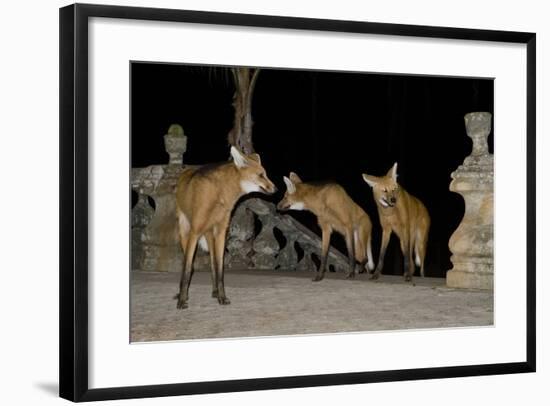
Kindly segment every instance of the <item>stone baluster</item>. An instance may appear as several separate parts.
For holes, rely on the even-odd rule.
[[[465,115],[465,122],[467,134],[473,141],[473,148],[471,153],[451,176],[453,180],[450,185],[450,190],[460,194],[465,200],[465,212],[464,217],[458,228],[450,238],[449,247],[452,253],[451,261],[454,267],[447,273],[446,279],[448,287],[489,289],[493,289],[493,157],[488,151],[487,138],[491,130],[491,114],[486,112],[474,112]]]
[[[154,210],[148,202],[148,196],[140,190],[138,192],[138,200],[132,211],[132,228],[131,232],[132,238],[132,269],[140,269],[143,259],[143,252],[141,239],[143,231],[150,222],[154,214]]]
[[[253,254],[252,246],[254,235],[254,219],[246,204],[244,203],[238,205],[233,214],[230,224],[227,236],[224,263],[225,267],[231,269],[244,269],[253,268],[254,264],[251,258]]]
[[[261,204],[259,199],[251,199],[248,206],[255,214],[260,222],[262,227],[260,231],[254,240],[252,246],[254,253],[252,260],[254,263],[256,269],[274,269],[277,264],[277,256],[279,252],[279,244],[274,235],[275,221],[275,208],[272,206]]]
[[[313,262],[312,257],[313,251],[306,247],[303,247],[304,251],[304,254],[302,258],[298,263],[296,266],[296,270],[303,271],[317,271],[317,267],[315,263]]]
[[[294,234],[286,233],[283,232],[283,236],[286,240],[286,245],[279,252],[277,256],[277,268],[284,270],[294,270],[298,263],[298,255],[296,251],[295,245],[298,237]]]

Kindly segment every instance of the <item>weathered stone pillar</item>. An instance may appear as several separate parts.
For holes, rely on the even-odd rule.
[[[453,265],[452,270],[448,271],[446,279],[448,287],[487,289],[493,289],[493,173],[493,157],[488,151],[487,138],[491,130],[491,114],[486,112],[475,112],[464,115],[467,134],[473,140],[473,148],[471,153],[451,176],[450,190],[461,194],[465,201],[465,212],[464,217],[458,228],[450,238],[449,247],[452,253],[451,261]]]
[[[164,138],[166,150],[170,157],[169,165],[154,165],[144,168],[132,169],[132,188],[142,195],[148,195],[154,200],[155,206],[154,212],[147,226],[141,230],[141,247],[135,244],[137,251],[132,253],[133,261],[133,268],[148,271],[168,271],[181,269],[183,259],[178,235],[176,213],[175,187],[182,170],[182,157],[186,150],[187,138],[184,134],[181,126],[174,124],[169,129]],[[133,218],[138,214],[135,210],[142,210],[137,204],[133,211]]]

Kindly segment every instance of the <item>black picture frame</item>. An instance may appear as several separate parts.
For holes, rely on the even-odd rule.
[[[60,294],[59,301],[60,332],[60,396],[71,401],[88,401],[258,390],[410,380],[533,372],[536,368],[536,245],[535,190],[536,176],[535,146],[536,100],[536,35],[532,33],[378,23],[242,14],[82,4],[74,4],[60,9],[60,250]],[[527,288],[526,359],[521,362],[367,372],[298,376],[284,376],[250,379],[90,389],[88,383],[88,133],[88,20],[92,17],[191,23],[355,33],[480,41],[490,41],[525,44],[527,51],[527,211],[526,216],[527,230],[526,251]]]

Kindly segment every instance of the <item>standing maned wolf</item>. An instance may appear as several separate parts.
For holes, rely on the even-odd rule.
[[[430,224],[430,219],[427,209],[421,201],[404,190],[397,182],[397,164],[396,162],[384,177],[379,177],[363,174],[363,179],[372,187],[373,195],[377,205],[381,226],[383,230],[380,253],[378,263],[372,278],[377,279],[382,271],[386,249],[392,232],[396,233],[400,241],[401,248],[404,258],[404,276],[407,281],[412,280],[415,268],[415,264],[420,267],[420,274],[424,278],[424,265],[428,235]],[[415,256],[415,262],[413,262],[413,249]]]
[[[212,288],[212,296],[218,299],[219,303],[225,305],[231,303],[225,294],[223,261],[225,246],[226,233],[229,225],[231,212],[235,204],[240,197],[251,192],[260,192],[272,195],[276,190],[274,184],[268,179],[258,154],[245,155],[238,151],[235,147],[231,147],[232,161],[185,169],[179,178],[176,191],[177,213],[181,246],[184,252],[184,263],[181,277],[179,294],[174,297],[178,299],[177,308],[182,309],[188,307],[188,292],[192,274],[192,265],[197,243],[204,249],[210,251]]]
[[[336,231],[344,236],[349,257],[349,270],[348,277],[352,278],[355,274],[355,261],[360,262],[362,270],[366,264],[371,271],[375,266],[372,259],[371,240],[372,223],[366,212],[352,200],[340,185],[333,183],[316,184],[312,183],[303,183],[296,173],[291,172],[289,178],[283,177],[287,190],[283,198],[276,207],[280,210],[307,210],[316,215],[322,231],[322,255],[320,268],[313,281],[319,281],[323,279],[325,271],[332,231]]]

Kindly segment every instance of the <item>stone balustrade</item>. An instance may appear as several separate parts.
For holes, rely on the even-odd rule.
[[[249,240],[250,251],[248,251],[249,259],[248,265],[252,268],[259,269],[302,270],[317,270],[317,265],[314,260],[315,256],[319,261],[321,257],[321,242],[319,236],[289,215],[277,212],[275,205],[259,198],[250,198],[241,203],[236,210],[228,235],[227,252],[225,257],[228,268],[241,267],[241,253],[246,251],[246,245],[243,251],[236,241],[247,243],[246,236],[236,232],[239,216],[243,212],[251,212],[261,226],[260,231]],[[348,270],[348,258],[332,246],[327,261],[328,270],[339,271]],[[278,232],[280,240],[275,236]]]
[[[465,216],[449,242],[453,269],[447,272],[447,285],[451,287],[493,289],[493,156],[488,152],[487,137],[491,129],[491,113],[470,113],[465,116],[466,132],[473,141],[473,151],[452,175],[450,189],[462,195],[465,201]],[[131,187],[138,195],[137,203],[132,210],[132,269],[148,271],[181,271],[183,255],[179,242],[176,217],[175,186],[183,168],[183,155],[186,151],[187,139],[179,125],[172,125],[165,137],[165,146],[170,159],[168,164],[132,169]],[[225,259],[225,269],[252,269],[315,270],[321,256],[321,242],[319,236],[290,216],[277,211],[274,204],[257,197],[248,197],[238,204],[233,214],[227,237]],[[336,271],[347,270],[348,262],[346,256],[331,246],[327,263],[329,270]],[[198,250],[194,265],[196,269],[209,269],[209,255]]]

